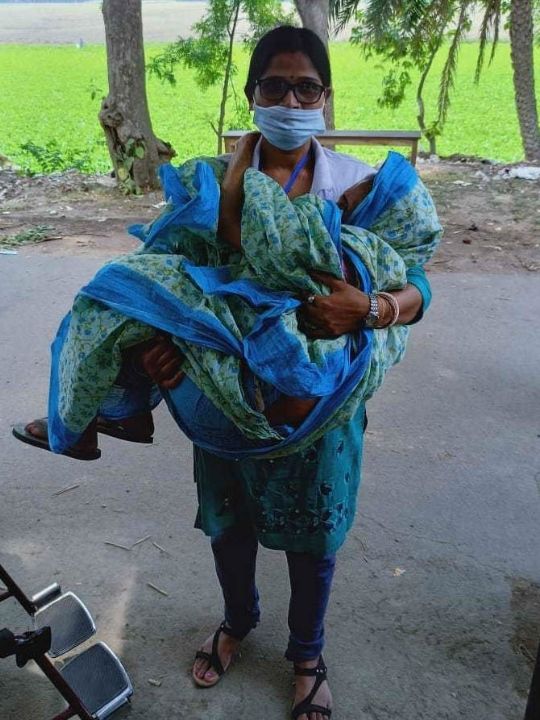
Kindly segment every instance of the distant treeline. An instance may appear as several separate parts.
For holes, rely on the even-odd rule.
[[[94,2],[97,0],[0,0],[0,4],[31,4],[54,3],[69,4],[89,2]],[[191,0],[171,0],[174,2],[186,2]],[[144,2],[147,0],[141,0]]]
[[[95,0],[0,0],[0,4],[21,4],[54,3],[60,3],[67,4],[80,3],[93,1]]]

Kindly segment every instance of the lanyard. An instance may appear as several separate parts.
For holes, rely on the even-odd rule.
[[[295,183],[299,175],[302,170],[306,165],[310,157],[311,153],[311,147],[300,159],[296,164],[293,169],[289,178],[283,187],[284,192],[288,195]],[[260,159],[259,164],[259,170],[262,170],[262,162]]]

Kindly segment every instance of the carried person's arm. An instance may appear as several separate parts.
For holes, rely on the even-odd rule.
[[[311,303],[303,305],[302,314],[307,335],[316,338],[330,338],[357,331],[362,325],[370,310],[369,296],[352,285],[327,273],[315,273],[311,276],[329,287],[332,294],[325,296],[316,296]],[[407,283],[403,289],[389,292],[397,303],[398,313],[396,324],[410,324],[420,320],[431,299],[431,292],[429,282],[422,267],[417,266],[407,271]],[[346,190],[339,199],[337,203],[346,217],[372,190],[373,176]],[[393,318],[393,309],[390,301],[384,297],[379,297],[379,321],[376,326],[385,327]]]

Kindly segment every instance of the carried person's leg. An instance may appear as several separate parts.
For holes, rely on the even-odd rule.
[[[259,597],[255,581],[256,561],[258,542],[253,528],[246,524],[238,524],[211,538],[211,545],[214,556],[216,572],[222,590],[224,601],[224,621],[216,633],[208,638],[197,655],[193,670],[193,679],[199,686],[208,687],[215,685],[238,653],[241,640],[257,625],[260,616],[259,605]]]
[[[178,386],[184,376],[180,368],[182,357],[178,349],[169,338],[158,336],[156,338],[129,349],[124,355],[124,362],[117,380],[110,393],[103,403],[97,415],[90,423],[76,444],[65,450],[61,454],[80,460],[96,460],[102,455],[98,447],[98,433],[132,442],[149,444],[153,442],[154,427],[151,410],[159,401],[155,397],[156,384],[167,389]],[[17,424],[13,428],[13,435],[18,439],[35,447],[50,451],[48,419],[44,416],[28,423]],[[135,407],[133,394],[136,390]]]
[[[336,559],[335,554],[328,554],[321,557],[308,553],[287,552],[291,590],[291,597],[289,609],[289,641],[285,658],[294,662],[295,682],[295,697],[293,707],[293,717],[302,720],[311,720],[316,717],[330,717],[332,699],[326,678],[326,668],[322,659],[322,653],[324,642],[324,620],[332,585]]]

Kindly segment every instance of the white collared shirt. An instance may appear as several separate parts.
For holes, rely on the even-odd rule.
[[[313,180],[310,192],[324,199],[337,201],[346,189],[374,175],[376,171],[369,165],[351,156],[333,151],[322,146],[314,137],[312,140],[315,158]],[[251,167],[258,169],[260,161],[260,152],[261,138],[255,146]]]

